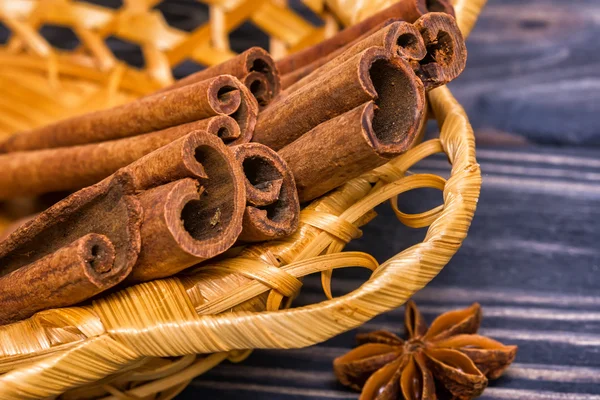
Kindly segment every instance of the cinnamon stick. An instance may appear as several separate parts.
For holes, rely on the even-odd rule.
[[[427,50],[427,55],[417,63],[413,63],[416,74],[421,79],[427,90],[446,84],[458,77],[466,66],[467,52],[463,36],[454,18],[444,13],[429,13],[418,19],[414,24],[421,34],[424,40],[425,46]]]
[[[391,53],[410,61],[423,59],[426,54],[425,44],[418,29],[410,23],[393,20],[388,20],[371,31],[345,46],[318,59],[313,62],[282,77],[282,86],[288,93],[293,91],[314,78],[313,72],[318,70],[318,74],[325,74],[340,63],[365,50],[370,47],[376,46],[383,47]],[[336,62],[330,63],[334,58]],[[302,79],[310,75],[310,78]]]
[[[279,74],[272,58],[269,53],[258,47],[253,47],[240,54],[220,64],[208,68],[190,75],[180,80],[169,86],[162,88],[158,93],[165,92],[214,77],[223,74],[227,74],[235,76],[249,88],[260,106],[266,106],[273,98],[277,96],[280,90]]]
[[[68,267],[61,264],[65,250],[69,254],[79,253],[77,242],[92,233],[104,236],[111,244],[114,251],[114,260],[109,273],[102,262],[99,276],[102,280],[98,290],[100,291],[117,284],[127,276],[136,262],[141,245],[140,226],[142,219],[142,210],[139,202],[135,196],[131,176],[121,171],[108,179],[79,191],[57,203],[17,229],[6,239],[0,243],[0,277],[10,283],[16,275],[19,280],[39,281],[39,288],[41,295],[47,291],[54,291],[58,296],[43,297],[35,295],[18,297],[13,309],[33,310],[54,307],[59,300],[61,305],[74,304],[78,299],[69,302],[66,293],[89,293],[89,282],[81,275],[77,284],[68,288],[63,285],[65,277],[60,273],[50,272],[53,265],[58,269]],[[15,293],[28,290],[27,286],[13,287]],[[112,253],[105,245],[99,244],[106,251]],[[10,274],[17,271],[21,271],[9,278]],[[70,268],[76,268],[74,263]]]
[[[395,18],[401,20],[411,23],[430,11],[437,12],[443,12],[454,16],[454,9],[448,0],[399,0],[394,4],[387,8],[339,32],[330,38],[315,45],[290,55],[277,62],[276,66],[280,74],[284,75],[309,64],[345,46],[367,32],[391,18]]]
[[[236,141],[226,143],[230,145],[235,145],[250,142],[253,136],[253,135],[257,121],[259,110],[258,103],[248,88],[241,84],[238,87],[241,97],[241,101],[238,109],[230,115],[237,123],[240,129],[240,136]]]
[[[403,104],[403,108],[396,108],[392,114],[401,114],[414,115],[415,110],[404,106],[409,105],[423,108],[423,88],[413,72],[407,69],[407,63],[380,47],[372,47],[340,63],[325,74],[320,74],[297,90],[283,96],[260,114],[252,141],[264,144],[276,150],[281,149],[321,123],[349,111],[366,102],[374,100],[378,103],[400,101],[405,97],[407,102]],[[397,80],[403,83],[395,88],[389,85]],[[330,63],[338,63],[337,58]]]
[[[0,325],[5,324],[27,318],[37,312],[46,309],[66,306],[81,302],[113,286],[122,280],[123,276],[122,271],[114,268],[116,252],[114,247],[109,238],[103,235],[91,233],[26,266],[20,268],[7,275],[0,277]]]
[[[92,144],[26,152],[18,152],[0,155],[0,189],[0,198],[39,194],[54,191],[77,189],[96,183],[123,167],[151,152],[195,130],[202,130],[219,137],[224,141],[237,144],[241,138],[239,125],[229,116],[216,116],[214,117],[128,138]]]
[[[359,52],[369,47],[380,46],[410,62],[417,75],[423,82],[427,90],[446,84],[456,78],[465,69],[467,53],[463,37],[454,18],[444,13],[428,13],[417,20],[414,25],[397,21],[386,21],[381,29],[377,29],[352,43],[286,75],[282,79],[282,85],[285,90],[284,95],[297,89],[308,82],[312,81],[317,75],[326,73],[340,62],[348,59]]]
[[[387,99],[383,96],[383,101],[378,106],[372,101],[319,125],[278,152],[286,160],[295,177],[300,202],[312,200],[341,185],[347,181],[388,162],[390,158],[399,155],[410,148],[415,143],[424,115],[424,99],[423,88],[417,85],[410,88],[411,96],[399,95],[399,105],[393,98],[394,94],[390,92]],[[413,85],[415,81],[399,78],[395,85]],[[310,153],[310,157],[302,156]],[[404,112],[398,113],[398,108]]]
[[[230,115],[240,108],[241,96],[239,88],[242,84],[233,76],[223,75],[167,92],[156,94],[116,107],[66,119],[46,126],[15,134],[0,144],[0,152],[31,150],[69,146],[92,143],[138,135],[207,118],[216,115]]]
[[[137,189],[148,189],[137,195],[144,211],[144,219],[141,226],[142,248],[137,261],[128,280],[138,282],[169,276],[194,264],[222,253],[234,244],[242,229],[242,219],[246,202],[243,172],[230,150],[216,137],[200,132],[194,132],[142,158],[124,169],[132,175]]]
[[[232,147],[234,155],[241,166],[245,176],[246,199],[247,203],[243,219],[243,228],[239,240],[243,242],[254,242],[274,239],[286,236],[295,231],[298,225],[300,208],[293,175],[283,159],[274,151],[263,145],[255,143],[250,143]]]

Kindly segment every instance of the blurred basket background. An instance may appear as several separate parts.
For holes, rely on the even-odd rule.
[[[278,248],[293,249],[280,264],[269,259],[268,251],[245,263],[257,268],[260,274],[246,272],[249,267],[225,261],[213,267],[253,278],[254,290],[269,295],[265,311],[236,305],[247,305],[228,292],[199,307],[194,307],[185,288],[186,281],[212,272],[200,269],[186,276],[143,284],[100,299],[90,306],[44,311],[24,322],[0,328],[4,338],[0,348],[0,398],[34,398],[55,396],[70,390],[60,398],[172,399],[196,376],[225,360],[240,361],[249,354],[245,349],[302,347],[317,343],[359,325],[380,313],[396,308],[435,277],[462,244],[474,214],[480,187],[480,171],[476,162],[473,133],[464,111],[444,86],[431,92],[428,99],[440,129],[440,138],[425,142],[388,164],[349,183],[321,201],[334,203],[324,211],[304,210],[300,223],[315,232],[308,243],[299,244],[303,236],[295,235],[277,244]],[[338,21],[353,22],[389,4],[390,0],[368,2],[369,11],[361,1],[311,0],[289,4],[284,0],[262,0],[205,1],[208,20],[201,26],[175,28],[167,23],[158,0],[129,0],[117,9],[81,1],[56,0],[0,0],[0,21],[12,35],[0,49],[0,135],[6,135],[68,116],[123,103],[167,85],[182,71],[198,65],[213,65],[235,55],[230,38],[244,22],[265,33],[269,48],[276,58],[316,43],[339,30]],[[399,220],[410,227],[430,227],[425,240],[379,265],[364,253],[320,254],[340,252],[346,243],[360,236],[359,226],[373,217],[372,208],[391,198],[393,207],[398,194],[424,186],[443,191],[444,204],[423,213],[411,215],[394,208]],[[301,278],[307,274],[324,271],[324,287],[327,293],[331,269],[359,265],[376,271],[362,287],[350,294],[305,307],[283,310],[302,287]],[[430,174],[406,174],[410,167],[425,157],[440,152],[446,153],[453,169],[448,180]],[[465,37],[470,32],[485,0],[455,0],[458,23]],[[62,34],[76,37],[70,49],[59,49],[42,33],[46,26],[64,27]],[[136,67],[119,60],[118,46],[139,48],[140,56]],[[300,16],[296,8],[303,7],[315,15],[313,23]],[[346,199],[347,207],[340,207],[336,195]],[[237,293],[242,297],[253,289],[244,287]],[[282,273],[271,270],[273,265],[281,267]],[[135,316],[128,315],[127,310],[135,310]]]

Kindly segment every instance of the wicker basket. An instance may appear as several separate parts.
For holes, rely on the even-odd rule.
[[[1,399],[60,398],[173,399],[191,380],[224,360],[241,361],[255,348],[299,348],[324,341],[401,305],[440,272],[465,239],[477,204],[481,180],[472,131],[464,111],[445,86],[429,93],[429,102],[440,128],[440,138],[427,141],[385,165],[350,182],[302,210],[300,232],[284,240],[255,247],[255,258],[230,257],[176,277],[142,284],[103,297],[86,306],[43,311],[22,322],[0,328],[0,395]],[[59,118],[124,102],[158,88],[171,81],[171,67],[189,57],[207,65],[231,57],[226,34],[247,19],[271,35],[271,49],[278,55],[309,45],[335,31],[331,16],[323,11],[323,1],[304,2],[325,19],[325,26],[317,29],[296,15],[280,0],[241,0],[233,2],[210,1],[210,23],[188,34],[169,27],[152,9],[153,0],[130,1],[119,11],[67,0],[12,0],[0,2],[0,19],[14,34],[0,52],[0,81],[12,83],[0,100],[0,135],[43,124]],[[380,265],[367,253],[341,252],[346,243],[360,236],[359,227],[373,218],[373,207],[389,199],[399,220],[410,227],[430,227],[423,242],[410,247]],[[332,269],[359,265],[374,271],[369,280],[352,293],[309,306],[286,309],[302,287],[301,277],[319,271],[328,297]],[[395,198],[401,193],[424,186],[443,190],[444,204],[422,214],[406,214],[397,209]],[[116,60],[100,39],[113,34],[141,44],[148,67],[139,71]],[[72,26],[84,44],[70,53],[55,50],[35,31],[44,22]],[[430,174],[406,174],[410,167],[424,158],[444,151],[453,167],[449,180]],[[470,32],[485,0],[455,0],[458,23],[465,36]],[[206,284],[202,293],[189,288],[202,279]],[[223,274],[240,278],[223,286]],[[209,300],[198,298],[210,292]]]

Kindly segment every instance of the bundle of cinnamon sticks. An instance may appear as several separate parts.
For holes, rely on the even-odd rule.
[[[189,76],[160,91],[125,105],[59,121],[50,125],[17,134],[0,143],[0,199],[66,190],[75,192],[6,234],[0,245],[0,325],[29,317],[39,310],[76,304],[115,286],[166,277],[225,252],[235,244],[265,241],[292,234],[298,226],[300,203],[308,202],[403,153],[418,141],[426,118],[426,91],[451,81],[464,69],[466,57],[465,43],[452,16],[447,13],[419,13],[421,0],[405,0],[315,46],[276,62],[264,50],[253,48],[224,63]]]

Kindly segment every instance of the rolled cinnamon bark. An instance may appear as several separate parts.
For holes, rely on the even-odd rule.
[[[44,149],[92,143],[138,135],[203,119],[216,115],[230,115],[240,108],[241,96],[239,89],[242,84],[233,76],[224,75],[179,88],[175,90],[150,96],[124,105],[63,120],[46,126],[15,134],[0,144],[0,152]]]
[[[242,229],[242,219],[246,203],[244,177],[239,164],[229,149],[216,137],[200,132],[195,132],[144,157],[125,169],[134,176],[137,189],[148,189],[137,195],[144,210],[144,219],[141,226],[142,248],[135,266],[128,280],[138,282],[169,276],[194,264],[222,253],[235,243]]]
[[[357,40],[317,60],[282,77],[282,86],[288,94],[308,82],[318,74],[325,74],[341,63],[370,47],[378,46],[384,48],[393,54],[410,61],[423,59],[426,55],[426,47],[419,31],[414,25],[403,21],[387,20],[380,26],[362,36]],[[331,62],[334,58],[336,62]]]
[[[394,114],[412,116],[416,111],[409,106],[424,107],[423,87],[408,64],[403,60],[392,55],[382,47],[372,47],[354,56],[338,65],[325,74],[320,74],[308,83],[274,103],[260,114],[252,141],[264,144],[276,150],[281,149],[318,125],[369,101],[378,99],[390,104],[386,109],[392,110],[395,103],[396,107],[393,112],[389,112],[391,119]],[[337,149],[329,149],[334,153]],[[311,159],[317,159],[311,155]]]
[[[245,175],[246,205],[243,220],[243,228],[239,240],[243,242],[255,242],[274,239],[289,235],[297,229],[298,225],[300,208],[293,175],[283,159],[274,151],[263,145],[255,143],[251,143],[232,147],[234,155],[240,164]]]
[[[391,90],[380,97],[377,105],[372,101],[319,125],[278,152],[288,164],[294,175],[300,201],[304,202],[314,199],[352,179],[370,170],[386,163],[389,159],[402,153],[410,148],[416,140],[424,115],[424,97],[423,88],[408,77],[397,79]],[[403,104],[397,104],[393,90],[404,86],[403,95],[398,95]]]
[[[233,75],[243,82],[251,91],[260,106],[266,106],[279,93],[280,89],[279,74],[272,58],[269,53],[258,47],[253,47],[240,54],[220,64],[208,68],[190,75],[180,80],[169,86],[162,88],[158,93],[165,92],[214,77],[219,75],[226,74]]]
[[[281,75],[286,75],[293,71],[309,64],[320,58],[325,56],[345,46],[367,32],[391,18],[399,19],[411,23],[430,11],[437,12],[443,12],[454,16],[454,10],[449,1],[445,0],[400,0],[391,6],[341,31],[330,38],[315,45],[290,55],[277,62],[276,66]]]
[[[467,52],[463,36],[454,18],[444,13],[429,13],[418,19],[414,24],[421,34],[423,38],[427,52],[426,56],[417,63],[413,63],[416,74],[421,79],[427,90],[446,84],[459,76],[466,66]]]
[[[279,94],[280,88],[280,84],[278,85],[276,93],[273,91],[272,86],[264,73],[256,71],[253,71],[246,75],[243,81],[244,85],[249,89],[259,106],[264,107],[268,105],[274,97]]]
[[[85,145],[25,152],[18,152],[0,155],[0,189],[0,198],[39,194],[54,191],[77,189],[96,183],[110,175],[122,167],[126,166],[149,153],[195,130],[202,130],[219,137],[225,142],[236,143],[241,139],[239,125],[229,116],[216,116],[206,119],[177,126],[159,131],[123,139]]]
[[[17,229],[6,239],[0,243],[0,277],[8,274],[52,254],[91,233],[103,235],[111,242],[115,252],[109,284],[114,285],[126,277],[135,263],[140,249],[140,226],[142,219],[142,209],[136,197],[131,177],[122,171],[97,184],[83,189],[60,201]]]
[[[106,236],[92,233],[85,236],[32,263],[22,267],[0,278],[0,325],[20,320],[28,317],[39,311],[46,309],[66,306],[81,302],[119,283],[123,279],[122,271],[116,270],[114,266],[116,252],[112,243]]]
[[[465,69],[467,53],[463,37],[454,18],[444,13],[428,13],[417,20],[413,25],[405,22],[389,21],[384,22],[384,27],[366,35],[359,40],[352,43],[286,75],[282,78],[283,94],[293,92],[305,84],[314,80],[317,75],[326,73],[343,61],[369,47],[380,46],[410,62],[417,75],[423,82],[427,90],[446,84],[456,78]]]
[[[237,123],[240,129],[240,137],[236,140],[232,142],[225,142],[229,145],[236,145],[250,142],[253,136],[253,135],[257,121],[259,110],[258,103],[248,88],[241,84],[238,86],[241,97],[240,105],[236,111],[230,115]]]

